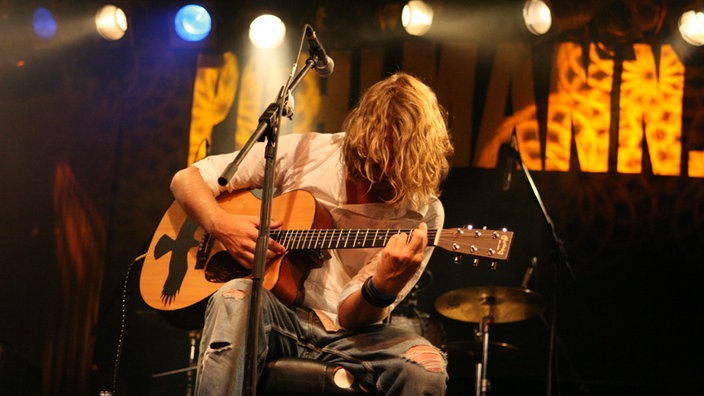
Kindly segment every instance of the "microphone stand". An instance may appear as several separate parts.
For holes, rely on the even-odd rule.
[[[570,274],[571,278],[575,278],[574,273],[568,259],[564,243],[558,236],[553,222],[543,202],[540,194],[528,169],[523,162],[517,143],[516,132],[514,128],[511,138],[515,146],[510,148],[509,155],[513,155],[520,165],[522,171],[530,187],[535,199],[539,206],[545,221],[549,228],[553,242],[558,251],[559,261],[563,264]],[[556,266],[553,272],[553,288],[550,307],[549,344],[548,359],[548,366],[546,370],[546,395],[551,396],[552,390],[554,355],[556,332],[557,309],[556,305],[558,286],[558,267]]]
[[[315,65],[318,60],[310,56],[306,61],[304,66],[293,79],[289,78],[285,85],[281,88],[277,100],[269,105],[259,118],[259,125],[233,161],[224,170],[218,179],[218,183],[222,186],[227,185],[242,161],[255,143],[266,138],[264,183],[262,189],[259,232],[256,243],[252,273],[252,285],[249,316],[246,338],[245,355],[245,371],[243,389],[243,394],[256,395],[258,375],[257,364],[257,348],[261,323],[261,302],[262,282],[266,261],[266,254],[270,235],[271,203],[273,199],[273,186],[275,163],[280,122],[283,116],[292,117],[292,107],[290,115],[286,109],[288,97],[297,87],[302,79]]]

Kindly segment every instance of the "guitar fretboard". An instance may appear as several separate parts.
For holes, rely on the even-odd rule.
[[[389,229],[311,229],[307,230],[271,230],[270,233],[271,238],[277,241],[289,250],[331,249],[384,247],[392,236],[404,233],[410,235],[413,231],[409,229],[401,229],[397,230]],[[428,230],[428,236],[429,246],[435,239],[437,230]]]

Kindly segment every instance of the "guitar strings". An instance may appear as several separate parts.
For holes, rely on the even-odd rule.
[[[330,248],[371,247],[384,247],[391,236],[403,233],[409,234],[414,230],[406,229],[393,230],[377,229],[360,230],[356,229],[312,229],[310,230],[272,230],[271,233],[272,238],[278,241],[287,248],[296,249]],[[438,230],[428,230],[428,236],[429,240],[434,240],[437,234]]]

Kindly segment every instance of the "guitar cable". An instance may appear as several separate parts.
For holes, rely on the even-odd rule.
[[[127,326],[127,302],[129,295],[129,281],[131,272],[135,265],[146,256],[146,252],[133,260],[129,265],[125,273],[124,278],[121,297],[121,309],[120,326],[117,344],[113,369],[112,392],[107,392],[101,391],[100,396],[112,396],[117,395],[117,391],[119,375],[119,371]]]

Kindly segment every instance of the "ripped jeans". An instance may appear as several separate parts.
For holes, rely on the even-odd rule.
[[[354,331],[327,332],[313,312],[306,309],[292,309],[283,304],[269,290],[263,289],[261,297],[261,322],[257,357],[260,376],[267,360],[283,357],[299,357],[319,360],[342,366],[353,374],[363,389],[369,390],[370,394],[419,396],[424,395],[445,395],[447,378],[445,355],[423,337],[409,330],[384,324],[373,325]],[[251,281],[247,279],[234,279],[227,283],[211,297],[207,308],[198,362],[196,394],[217,396],[242,394],[246,348],[247,313],[249,309]]]

